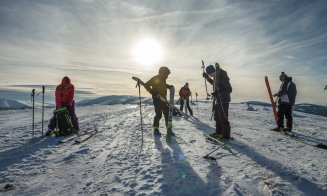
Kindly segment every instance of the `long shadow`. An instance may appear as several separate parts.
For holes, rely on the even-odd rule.
[[[38,137],[39,138],[34,138],[30,139],[25,143],[22,145],[18,147],[7,150],[0,153],[0,171],[4,171],[5,170],[10,166],[20,162],[25,158],[36,152],[37,150],[48,147],[49,146],[58,144],[58,141],[54,139],[50,138],[51,139]]]
[[[208,181],[206,184],[197,173],[193,170],[192,166],[188,163],[187,158],[184,154],[180,147],[177,143],[175,139],[168,145],[170,149],[164,149],[159,137],[155,137],[155,143],[156,147],[160,152],[162,156],[163,177],[164,181],[161,187],[163,195],[182,195],[180,196],[189,195],[221,195],[221,188],[219,184],[219,181],[221,173],[221,167],[217,166],[217,162],[211,163],[209,167],[210,169],[206,177]]]
[[[258,153],[256,153],[256,150],[239,141],[231,143],[232,148],[240,153],[244,154],[245,155],[250,158],[262,167],[269,169],[271,171],[277,175],[281,178],[297,187],[297,189],[301,191],[306,195],[325,195],[327,194],[327,190],[325,190],[321,189],[318,185],[308,180],[293,173],[289,170],[282,164],[274,160],[268,158]]]

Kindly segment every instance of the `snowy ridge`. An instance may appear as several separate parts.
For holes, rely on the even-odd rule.
[[[5,110],[16,109],[20,109],[31,108],[28,104],[20,102],[21,101],[17,101],[8,99],[4,99],[0,98],[0,110]]]
[[[269,130],[275,126],[271,109],[263,106],[254,106],[254,111],[247,111],[247,104],[230,104],[230,119],[234,140],[229,143],[236,157],[225,150],[219,150],[211,155],[218,160],[210,161],[201,158],[206,154],[215,149],[216,145],[206,142],[203,133],[212,133],[214,129],[214,122],[210,121],[211,113],[211,101],[199,103],[199,112],[193,107],[195,116],[187,120],[177,117],[173,119],[173,127],[176,137],[171,144],[167,144],[164,138],[166,133],[162,119],[160,129],[164,137],[158,138],[153,136],[151,127],[154,115],[153,106],[143,106],[144,138],[143,150],[141,148],[140,114],[138,105],[105,105],[83,106],[75,107],[82,131],[93,129],[93,125],[97,125],[100,132],[89,140],[79,145],[74,145],[70,143],[58,144],[58,140],[63,139],[54,137],[46,138],[39,138],[41,125],[41,121],[37,118],[36,123],[36,136],[31,137],[31,109],[18,111],[10,110],[0,112],[0,195],[98,195],[102,194],[111,195],[319,195],[327,195],[327,150],[312,147],[295,141]],[[294,117],[294,131],[314,141],[327,142],[327,118],[299,112],[300,117]],[[2,190],[4,186],[9,183],[16,187],[12,190]],[[47,107],[45,120],[52,116],[52,109]],[[35,116],[39,116],[41,111],[37,110]],[[21,119],[16,122],[9,119]]]
[[[76,105],[80,106],[95,105],[106,105],[125,104],[138,104],[139,102],[139,97],[122,95],[118,96],[119,95],[110,95],[112,96],[107,96],[101,97],[94,99],[90,99],[81,101],[76,104]],[[141,99],[143,103],[149,104],[153,103],[151,99],[142,97]]]

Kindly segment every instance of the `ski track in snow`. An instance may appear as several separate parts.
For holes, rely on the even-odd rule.
[[[77,113],[82,131],[91,130],[95,124],[100,132],[85,142],[75,145],[71,142],[58,145],[58,140],[63,138],[40,138],[41,131],[40,110],[36,110],[35,138],[31,133],[31,110],[10,111],[0,111],[0,189],[7,183],[15,183],[16,189],[8,191],[0,190],[1,195],[98,195],[102,194],[113,195],[327,195],[327,150],[315,148],[295,141],[269,130],[275,126],[270,109],[260,106],[256,107],[254,111],[246,111],[246,104],[230,104],[230,119],[234,141],[229,142],[235,155],[221,149],[210,155],[218,160],[206,160],[201,157],[218,147],[204,140],[203,133],[212,133],[214,129],[214,121],[210,121],[211,111],[211,103],[199,103],[200,116],[191,117],[187,120],[175,116],[173,129],[177,137],[168,145],[165,140],[166,131],[161,120],[162,137],[156,137],[152,135],[153,106],[143,106],[143,118],[144,142],[141,150],[141,134],[139,108],[135,105],[85,106],[76,108]],[[321,141],[327,143],[326,126],[326,118],[297,112],[294,119],[294,128],[296,132],[314,141]],[[45,109],[45,128],[52,114],[51,109]],[[194,115],[198,114],[194,105]]]

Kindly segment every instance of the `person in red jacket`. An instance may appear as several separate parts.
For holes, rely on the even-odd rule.
[[[65,76],[62,80],[61,84],[59,84],[56,88],[55,96],[56,104],[56,109],[64,107],[66,107],[71,117],[72,122],[74,130],[77,132],[79,131],[79,126],[78,119],[75,112],[74,92],[74,86],[69,78],[70,77]],[[50,121],[50,122],[48,126],[49,132],[53,131],[56,125],[56,120],[54,116]]]
[[[180,110],[183,111],[184,101],[185,100],[187,108],[190,113],[191,116],[193,116],[193,112],[191,108],[190,109],[189,100],[190,95],[191,97],[191,92],[188,86],[190,85],[186,82],[184,86],[180,89],[179,93],[180,97]]]

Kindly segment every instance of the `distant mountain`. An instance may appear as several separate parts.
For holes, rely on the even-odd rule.
[[[0,98],[0,110],[6,110],[15,109],[19,109],[32,108],[29,105],[18,101],[8,99],[4,99]]]
[[[106,105],[125,104],[135,104],[139,103],[139,97],[123,95],[110,95],[112,96],[108,96],[100,97],[95,99],[91,99],[83,100],[79,102],[76,103],[77,106],[96,105]],[[152,100],[151,99],[142,97],[141,99],[143,103],[150,104],[152,104]]]
[[[327,108],[326,106],[322,106],[313,104],[306,103],[302,103],[300,104],[296,104],[293,108],[294,111],[303,112],[305,113],[317,115],[327,117]],[[248,103],[254,105],[267,106],[265,107],[270,106],[271,108],[271,104],[263,102],[255,101],[250,101],[246,102],[241,102],[244,103]]]

